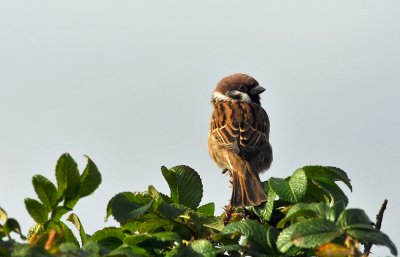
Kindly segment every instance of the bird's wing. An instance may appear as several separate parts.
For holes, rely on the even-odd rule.
[[[214,103],[214,110],[211,121],[211,131],[214,136],[225,149],[238,154],[244,158],[247,159],[255,153],[260,150],[260,146],[269,141],[269,122],[267,114],[261,106],[254,104],[238,101],[222,101]]]

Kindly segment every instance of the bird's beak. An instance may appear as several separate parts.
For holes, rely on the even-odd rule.
[[[256,87],[250,90],[250,94],[253,95],[258,95],[264,92],[265,90],[265,88],[261,87],[263,86],[257,85]]]

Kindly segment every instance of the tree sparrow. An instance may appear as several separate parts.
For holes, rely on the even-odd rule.
[[[208,150],[211,157],[218,166],[225,171],[229,170],[232,180],[233,189],[230,203],[232,207],[256,206],[267,200],[267,196],[264,190],[258,174],[266,170],[270,167],[272,160],[272,150],[269,140],[270,125],[268,116],[265,110],[261,107],[259,94],[266,90],[259,85],[257,81],[248,75],[239,73],[223,78],[217,85],[212,95],[213,114],[211,118],[209,135],[208,140]]]

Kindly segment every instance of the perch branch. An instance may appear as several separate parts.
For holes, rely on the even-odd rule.
[[[384,212],[386,208],[388,201],[389,200],[385,199],[381,206],[381,207],[377,215],[376,216],[376,221],[375,226],[374,224],[376,230],[380,231],[382,223]],[[372,243],[367,243],[365,246],[365,247],[363,255],[364,257],[369,256],[372,247]]]

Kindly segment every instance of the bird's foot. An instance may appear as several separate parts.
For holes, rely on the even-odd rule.
[[[222,219],[225,227],[229,223],[232,218],[232,213],[234,212],[234,208],[230,205],[228,205],[223,208],[224,209],[224,213],[222,215],[223,218]]]
[[[224,224],[224,226],[228,225],[230,223],[239,221],[245,218],[244,213],[240,207],[234,207],[230,204],[229,204],[223,208],[224,210],[223,215],[222,213],[221,218]]]

